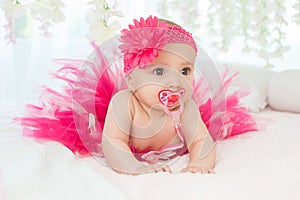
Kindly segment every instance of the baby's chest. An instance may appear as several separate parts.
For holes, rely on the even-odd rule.
[[[180,141],[178,137],[175,129],[173,125],[171,120],[166,119],[166,120],[155,121],[155,120],[152,121],[144,124],[136,122],[133,122],[131,129],[131,133],[130,142],[135,148],[138,152],[148,151],[153,150],[158,150],[167,145],[172,144],[179,143]]]

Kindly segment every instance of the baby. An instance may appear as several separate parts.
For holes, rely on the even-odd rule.
[[[214,142],[201,118],[197,104],[192,100],[194,73],[194,66],[197,50],[195,43],[191,35],[179,26],[160,21],[155,17],[150,17],[145,20],[135,21],[134,25],[130,25],[129,29],[122,30],[121,42],[124,44],[119,47],[124,54],[124,68],[128,89],[120,91],[114,95],[110,102],[106,116],[102,139],[102,150],[109,165],[117,172],[127,174],[138,174],[148,172],[172,172],[165,161],[169,160],[188,151],[190,157],[188,165],[181,172],[204,173],[214,173],[215,159],[216,155]],[[139,41],[140,47],[135,46]]]
[[[215,157],[215,141],[225,139],[232,136],[258,130],[255,120],[243,105],[239,105],[239,100],[247,91],[231,90],[229,87],[236,74],[230,74],[227,70],[208,77],[211,83],[206,86],[202,76],[198,77],[194,66],[197,53],[197,47],[192,35],[177,25],[151,16],[146,19],[134,20],[134,25],[129,25],[129,29],[122,30],[120,38],[107,42],[100,46],[93,44],[96,52],[87,60],[61,59],[57,60],[59,64],[65,64],[54,74],[55,78],[65,83],[59,92],[50,87],[45,87],[41,95],[42,105],[26,104],[28,112],[25,116],[16,118],[24,126],[23,135],[41,140],[48,140],[60,142],[77,155],[90,155],[100,159],[104,155],[107,162],[116,172],[128,174],[137,174],[149,172],[171,171],[169,167],[174,158],[189,152],[189,163],[181,172],[204,173],[214,173]],[[119,58],[123,58],[123,63],[119,62]],[[123,68],[124,73],[119,69]]]

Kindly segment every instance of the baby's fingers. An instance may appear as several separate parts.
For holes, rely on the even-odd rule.
[[[187,172],[196,173],[209,174],[213,174],[214,172],[214,170],[212,169],[199,167],[197,166],[189,166],[184,168],[180,171],[183,172]]]
[[[167,166],[166,165],[163,169],[164,172],[167,172],[172,173],[172,170]]]
[[[155,172],[167,172],[172,173],[171,169],[167,166],[159,165],[157,166],[155,166]]]
[[[186,167],[182,169],[181,172],[185,173],[186,172],[190,172],[189,169],[189,167]]]
[[[204,173],[202,170],[202,168],[189,166],[190,167],[185,167],[185,168],[181,170],[181,172],[185,172],[198,173]]]
[[[167,172],[172,173],[171,169],[168,166],[156,164],[157,165],[145,165],[141,167],[137,170],[137,172],[142,173],[146,173],[161,172]]]

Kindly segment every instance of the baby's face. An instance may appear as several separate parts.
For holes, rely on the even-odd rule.
[[[161,50],[159,52],[159,56],[155,58],[153,62],[147,65],[145,69],[135,68],[133,72],[130,75],[128,81],[131,86],[134,93],[140,102],[150,107],[156,105],[163,105],[159,97],[161,92],[166,91],[180,91],[184,90],[184,94],[181,99],[184,102],[191,97],[193,91],[192,86],[194,78],[194,66],[190,63],[181,57],[167,51]]]

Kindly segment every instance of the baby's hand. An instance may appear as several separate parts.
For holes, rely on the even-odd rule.
[[[215,173],[213,169],[209,167],[197,166],[192,166],[188,165],[188,166],[182,169],[181,172],[189,172],[196,173],[209,174],[213,174]]]
[[[146,173],[161,172],[167,172],[172,173],[171,169],[166,165],[158,164],[154,164],[152,165],[144,165],[137,170],[138,173]]]

